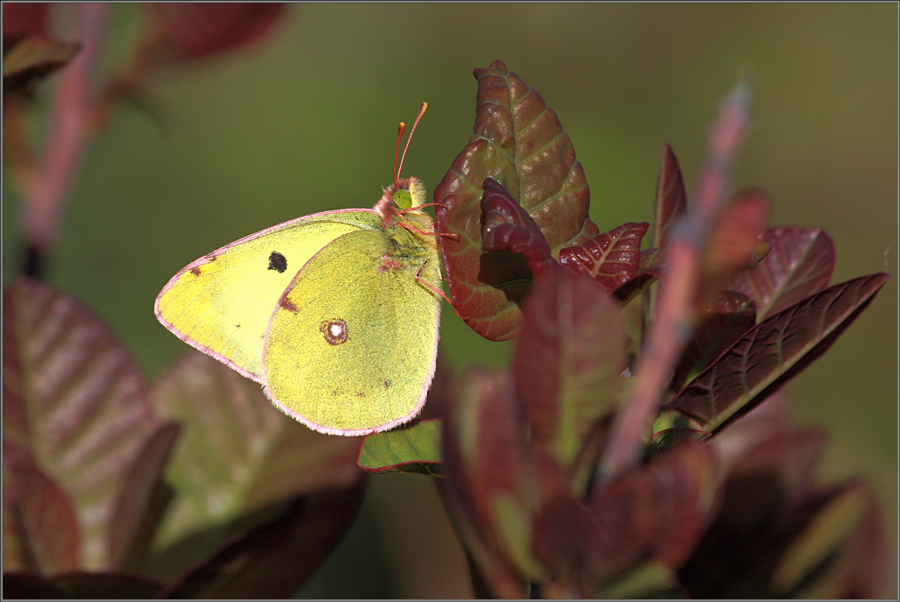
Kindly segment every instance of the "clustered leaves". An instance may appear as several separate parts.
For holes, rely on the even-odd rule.
[[[459,532],[490,594],[505,597],[604,597],[682,595],[706,597],[873,596],[884,590],[886,573],[883,535],[868,539],[881,522],[871,492],[858,480],[823,486],[813,478],[825,439],[821,433],[789,426],[780,387],[821,354],[867,305],[888,278],[881,272],[828,287],[835,257],[831,239],[818,228],[766,227],[768,200],[760,189],[729,192],[729,169],[747,125],[747,88],[740,85],[726,101],[711,135],[709,157],[698,182],[697,202],[689,203],[675,153],[665,145],[651,239],[656,247],[640,249],[647,223],[629,223],[600,234],[587,217],[586,187],[569,140],[538,94],[498,62],[474,73],[479,82],[475,134],[434,193],[440,231],[460,236],[440,238],[456,310],[476,332],[494,340],[517,336],[509,369],[496,372],[474,369],[437,395],[449,397],[442,435],[442,463],[420,456],[404,440],[425,438],[420,425],[367,437],[363,454],[389,447],[406,462],[365,468],[382,471],[431,464],[429,471],[445,476],[441,488]],[[575,180],[579,193],[561,201],[564,183]],[[534,163],[556,175],[535,174]]]
[[[454,308],[476,333],[491,340],[517,339],[509,368],[493,371],[472,367],[457,381],[438,373],[428,419],[358,440],[317,434],[277,412],[254,383],[193,350],[154,383],[148,383],[114,335],[82,304],[38,279],[20,278],[5,289],[3,311],[4,595],[8,597],[287,597],[308,579],[353,523],[365,490],[364,472],[414,472],[435,478],[471,561],[479,594],[506,597],[877,597],[884,592],[887,565],[885,533],[875,501],[862,480],[820,484],[814,476],[826,439],[822,432],[790,426],[782,386],[828,348],[872,300],[888,277],[878,272],[829,287],[835,247],[823,230],[798,227],[765,227],[769,201],[761,190],[730,192],[729,170],[747,125],[748,88],[741,86],[724,102],[691,203],[673,149],[665,145],[653,223],[627,223],[602,233],[588,217],[589,192],[584,172],[559,121],[537,92],[499,62],[474,71],[478,84],[474,133],[435,191],[438,233]],[[262,39],[284,12],[278,5],[222,5],[212,20],[209,5],[160,5],[131,69],[108,84],[108,100],[141,93],[149,73]],[[82,45],[48,38],[46,4],[15,14],[4,4],[4,91],[27,98],[41,78],[70,61]],[[13,126],[6,137],[22,182],[60,176],[35,169]],[[101,102],[79,115],[97,125],[110,105]]]

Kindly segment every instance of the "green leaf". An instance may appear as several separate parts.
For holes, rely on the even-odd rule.
[[[714,432],[732,419],[755,406],[825,352],[868,305],[889,277],[887,273],[876,273],[835,285],[767,319],[749,331],[688,385],[664,409],[675,409],[696,420],[707,430]]]
[[[416,421],[409,425],[389,431],[371,434],[364,438],[357,465],[362,469],[373,473],[390,472],[404,472],[431,475],[441,475],[441,439],[442,421],[438,419]]]
[[[556,116],[539,95],[499,60],[489,67],[474,70],[479,83],[473,138],[456,158],[434,194],[438,231],[458,235],[458,239],[442,236],[440,242],[452,298],[457,311],[476,332],[491,340],[503,340],[515,337],[522,316],[518,306],[526,294],[530,280],[527,269],[523,273],[521,261],[513,255],[502,257],[484,254],[481,245],[481,200],[483,181],[489,177],[497,181],[525,208],[540,228],[555,256],[561,248],[584,242],[597,233],[597,228],[587,217],[589,193],[581,164],[576,161],[573,147]]]
[[[152,562],[154,573],[170,578],[187,566],[195,564],[214,551],[226,537],[271,517],[264,511],[300,494],[352,484],[363,475],[355,465],[361,438],[336,437],[316,433],[277,410],[265,396],[260,386],[208,356],[191,351],[158,381],[153,392],[154,401],[163,415],[182,424],[183,430],[166,473],[166,480],[174,492],[174,498],[152,544],[152,553],[161,555]]]

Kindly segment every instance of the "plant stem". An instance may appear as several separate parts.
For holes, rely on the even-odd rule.
[[[720,214],[726,203],[732,164],[749,125],[750,84],[742,80],[722,104],[717,120],[709,134],[705,161],[695,189],[693,202],[687,214],[673,229],[668,251],[669,263],[665,276],[661,281],[656,316],[651,324],[646,344],[635,370],[635,384],[631,399],[615,416],[609,442],[600,463],[598,480],[601,484],[636,466],[640,460],[643,437],[654,421],[671,373],[690,338],[696,315],[696,297],[701,284],[704,254]]]
[[[73,5],[77,15],[74,36],[83,42],[82,49],[61,72],[59,85],[51,112],[44,152],[36,174],[24,191],[24,211],[22,227],[24,233],[25,255],[23,270],[27,275],[40,276],[48,256],[57,244],[67,199],[86,144],[92,131],[91,124],[93,108],[90,89],[92,75],[100,56],[99,49],[109,9],[105,3]]]

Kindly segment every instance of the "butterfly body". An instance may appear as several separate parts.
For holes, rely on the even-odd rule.
[[[331,211],[299,218],[242,238],[189,264],[171,279],[156,300],[156,316],[181,339],[263,385],[264,391],[278,408],[317,431],[346,436],[386,430],[410,420],[420,411],[434,373],[438,337],[440,270],[431,217],[421,209],[425,194],[420,182],[413,177],[389,187],[374,208]]]

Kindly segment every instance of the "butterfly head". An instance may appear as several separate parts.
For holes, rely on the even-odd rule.
[[[416,208],[425,204],[426,194],[424,186],[421,181],[414,177],[400,178],[399,176],[411,139],[420,120],[427,108],[427,103],[422,103],[412,128],[402,155],[398,151],[407,125],[401,121],[399,125],[395,156],[393,184],[385,189],[382,197],[375,206],[375,210],[380,214],[385,225],[393,221],[399,214]]]

